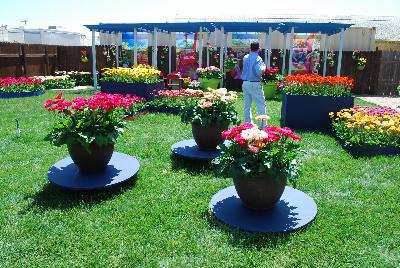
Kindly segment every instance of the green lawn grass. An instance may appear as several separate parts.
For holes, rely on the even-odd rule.
[[[0,267],[400,267],[400,182],[400,157],[353,158],[340,147],[333,137],[316,133],[301,133],[304,165],[297,187],[314,198],[318,206],[317,219],[307,228],[288,235],[266,235],[241,232],[224,225],[215,219],[208,209],[208,204],[212,196],[222,188],[232,185],[231,179],[215,177],[208,166],[199,164],[189,165],[184,161],[171,157],[170,146],[179,140],[191,138],[190,126],[181,123],[178,116],[161,114],[147,114],[131,122],[125,134],[117,143],[115,150],[138,157],[142,167],[135,183],[111,191],[90,193],[77,193],[60,190],[47,182],[47,168],[68,155],[66,147],[54,147],[43,140],[51,121],[51,115],[42,108],[43,101],[58,94],[53,90],[43,96],[23,99],[0,99]],[[267,111],[273,118],[272,123],[277,124],[280,116],[280,102],[267,101]],[[22,133],[20,139],[15,137],[15,117],[20,118]],[[65,97],[88,96],[91,92],[65,92]],[[242,99],[237,104],[242,114]]]

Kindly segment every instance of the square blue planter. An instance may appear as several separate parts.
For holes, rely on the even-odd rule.
[[[160,90],[164,90],[164,82],[162,81],[155,83],[133,83],[113,82],[101,81],[100,85],[101,87],[101,92],[111,94],[122,94],[124,95],[129,94],[138,96],[147,100],[153,100],[156,93]]]
[[[344,141],[341,139],[337,137],[338,142],[339,142],[343,149],[347,151],[349,153],[354,156],[360,157],[361,156],[376,156],[380,155],[385,156],[393,156],[400,155],[400,147],[390,146],[365,145],[358,145],[354,146],[350,145],[346,145]]]
[[[354,105],[354,97],[342,97],[320,96],[294,95],[289,95],[282,93],[281,124],[281,125],[295,130],[318,131],[328,133],[332,133],[331,120],[328,113],[332,112],[336,112],[346,108],[352,108]]]

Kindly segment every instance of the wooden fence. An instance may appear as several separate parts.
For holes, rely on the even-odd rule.
[[[0,77],[11,76],[23,76],[50,75],[57,71],[92,71],[92,66],[91,47],[71,46],[33,45],[11,43],[0,43]],[[397,86],[400,84],[400,51],[382,51],[378,50],[370,52],[362,52],[367,60],[366,68],[362,71],[357,71],[355,67],[355,63],[352,57],[352,52],[347,51],[343,52],[341,76],[352,76],[355,80],[354,94],[379,95],[395,95]],[[97,70],[107,67],[112,67],[115,62],[115,57],[112,46],[96,46],[97,64]],[[164,74],[168,74],[168,53],[163,45],[158,48],[158,67]],[[327,66],[327,75],[336,75],[337,58],[339,53],[335,51],[335,66],[331,67]],[[283,58],[279,57],[278,50],[272,50],[272,56],[277,58],[277,66],[281,69]],[[219,67],[219,57],[214,58],[211,54],[210,57],[210,64]],[[82,50],[86,49],[89,61],[85,63],[81,61]],[[206,66],[208,49],[203,47],[203,66]],[[148,63],[151,64],[151,47],[147,50]],[[226,85],[234,84],[237,89],[237,81],[233,81],[229,78]],[[172,58],[176,59],[176,48],[172,46]],[[286,52],[286,70],[288,66],[289,56],[289,51]],[[176,61],[174,59],[172,63],[172,70],[176,69]],[[322,74],[322,65],[321,63],[320,74]],[[263,49],[260,54],[264,55]],[[235,55],[238,52],[232,51]],[[220,53],[218,49],[215,53]]]

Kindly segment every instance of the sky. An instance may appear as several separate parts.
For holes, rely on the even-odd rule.
[[[115,0],[111,1],[97,0],[0,0],[0,25],[7,25],[9,29],[25,25],[23,20],[27,20],[26,28],[46,28],[50,25],[61,26],[67,29],[88,35],[89,33],[83,25],[88,24],[97,24],[101,22],[115,23],[142,22],[172,22],[179,18],[198,18],[221,17],[228,18],[241,17],[267,17],[274,14],[347,15],[378,16],[400,16],[400,0],[380,0],[378,5],[376,0],[321,0],[317,1],[309,0],[281,0],[277,1],[265,0],[248,2],[248,1],[220,0],[185,1],[177,0]]]

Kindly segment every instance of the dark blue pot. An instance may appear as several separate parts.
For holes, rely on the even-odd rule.
[[[153,100],[156,93],[160,90],[164,90],[164,82],[162,81],[155,83],[145,84],[147,83],[131,83],[113,82],[109,82],[103,81],[100,83],[101,87],[101,92],[111,94],[122,94],[124,95],[129,94],[138,96],[147,100]]]
[[[38,96],[43,94],[46,92],[43,90],[38,90],[40,91],[30,92],[12,93],[0,92],[0,98],[20,98],[27,97]]]
[[[148,108],[150,112],[168,113],[169,114],[179,114],[180,112],[180,108],[176,107],[160,106],[149,106]]]
[[[332,112],[337,112],[346,108],[352,108],[354,105],[354,97],[342,97],[320,96],[292,95],[288,95],[282,92],[281,124],[281,125],[295,130],[318,131],[328,133],[332,133],[331,120],[328,113]]]
[[[400,155],[400,147],[390,146],[380,146],[372,145],[356,146],[346,145],[342,140],[338,138],[338,140],[342,147],[353,156],[376,156],[380,155],[385,156],[391,156]]]

